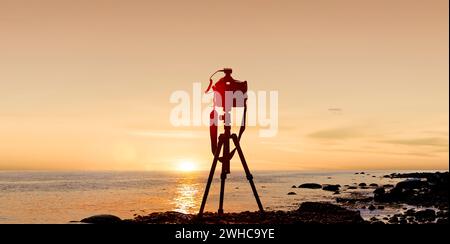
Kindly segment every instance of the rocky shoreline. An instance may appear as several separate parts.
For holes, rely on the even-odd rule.
[[[334,192],[336,203],[322,202],[302,202],[298,209],[290,211],[267,211],[263,213],[257,212],[226,213],[220,216],[215,213],[206,212],[201,218],[194,214],[185,214],[177,212],[159,212],[124,220],[112,215],[98,215],[83,219],[81,223],[118,223],[141,224],[196,224],[200,223],[207,224],[278,224],[388,224],[448,224],[448,209],[449,205],[448,196],[448,182],[449,172],[437,172],[435,173],[412,173],[402,174],[394,173],[382,177],[404,179],[394,185],[381,185],[361,183],[357,186],[323,185],[316,183],[306,183],[290,188],[307,188]],[[398,206],[394,214],[385,216],[377,216],[364,220],[361,216],[360,210],[374,211],[393,206]],[[358,189],[374,189],[370,195],[362,195],[354,194],[349,197],[338,197],[344,191]],[[295,195],[295,192],[289,192],[288,195]],[[354,174],[365,174],[360,172]]]
[[[356,224],[365,223],[358,211],[349,210],[339,206],[330,203],[312,202],[305,202],[300,205],[299,209],[292,211],[267,211],[263,213],[257,212],[226,213],[220,216],[216,213],[206,212],[201,218],[193,214],[185,214],[171,211],[165,212],[153,213],[143,216],[138,216],[134,219],[122,220],[115,216],[109,215],[101,215],[93,216],[80,221],[84,223],[120,223],[143,224],[271,224],[275,223],[280,224]]]

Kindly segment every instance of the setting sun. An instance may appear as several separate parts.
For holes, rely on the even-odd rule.
[[[180,162],[177,166],[177,170],[185,172],[195,171],[197,168],[196,164],[192,163],[194,162],[187,161],[184,161]]]

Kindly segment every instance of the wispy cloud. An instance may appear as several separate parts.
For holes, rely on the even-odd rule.
[[[382,154],[386,155],[409,156],[430,157],[434,157],[437,156],[432,153],[424,152],[397,152],[382,150],[381,149],[377,150],[362,150],[342,149],[323,149],[319,151],[332,152],[352,153],[378,154],[378,155]]]
[[[145,137],[160,138],[166,138],[185,139],[193,139],[198,138],[205,137],[205,134],[203,132],[190,130],[146,130],[144,131],[133,131],[129,132],[130,135],[135,136]]]
[[[329,129],[321,130],[308,134],[309,137],[319,139],[343,139],[358,138],[366,136],[366,134],[361,128],[355,127],[340,127],[338,128],[333,128]]]
[[[431,137],[427,138],[421,138],[403,139],[389,140],[377,141],[383,143],[396,144],[410,146],[428,146],[443,147],[447,147],[449,146],[448,139],[443,138],[439,137]]]

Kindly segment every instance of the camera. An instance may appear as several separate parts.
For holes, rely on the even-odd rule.
[[[230,109],[232,107],[244,107],[247,97],[247,81],[240,81],[236,80],[231,77],[232,69],[228,68],[224,68],[226,69],[220,70],[226,75],[218,81],[215,84],[212,88],[214,92],[214,102],[217,107],[222,107],[226,109]]]

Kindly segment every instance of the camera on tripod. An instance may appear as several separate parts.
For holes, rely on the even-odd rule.
[[[210,114],[210,128],[211,150],[214,157],[199,212],[199,216],[202,216],[216,167],[218,161],[222,163],[220,195],[218,213],[223,214],[224,191],[227,174],[230,174],[230,162],[236,152],[238,152],[239,157],[251,187],[260,211],[264,212],[256,187],[253,181],[253,177],[246,162],[240,143],[241,137],[245,129],[245,125],[247,109],[247,81],[240,82],[231,78],[232,68],[226,68],[217,71],[210,76],[210,82],[208,87],[204,93],[208,93],[211,88],[214,92],[214,103],[213,108]],[[230,113],[233,107],[244,107],[242,122],[238,134],[232,133],[230,124]],[[222,72],[226,75],[213,85],[212,77],[218,72]],[[224,132],[218,136],[218,122],[219,118],[224,121]],[[224,115],[219,116],[216,107],[222,107]],[[230,141],[234,144],[235,148],[231,149]]]

